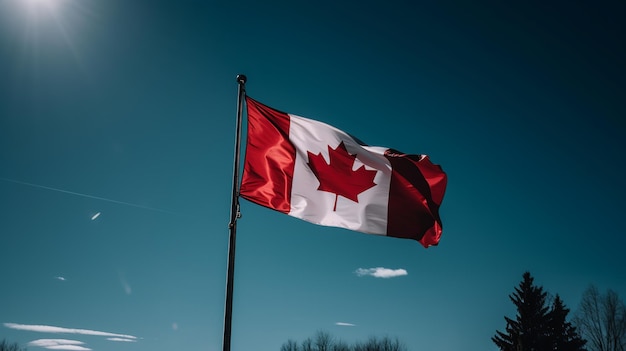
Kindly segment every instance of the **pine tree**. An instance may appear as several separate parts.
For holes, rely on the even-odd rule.
[[[561,351],[585,351],[585,347],[586,341],[582,339],[576,329],[566,318],[570,310],[566,308],[558,294],[557,294],[552,305],[552,309],[549,313],[549,329],[551,346],[550,350]]]
[[[509,297],[517,308],[516,320],[504,316],[507,323],[506,332],[496,331],[496,335],[491,340],[498,346],[501,351],[540,351],[551,350],[549,336],[549,323],[548,308],[546,304],[546,299],[547,293],[540,287],[533,285],[534,280],[531,276],[529,272],[525,272],[521,283]]]

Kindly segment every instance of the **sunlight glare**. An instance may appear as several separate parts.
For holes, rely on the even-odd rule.
[[[48,10],[54,10],[57,5],[59,1],[57,0],[21,0],[24,1],[31,10],[36,10],[42,8],[42,7],[47,9]]]
[[[78,69],[84,72],[85,68],[75,39],[79,34],[78,28],[88,22],[91,18],[92,14],[88,7],[84,6],[84,2],[76,0],[6,0],[0,0],[0,15],[9,14],[1,7],[6,4],[6,9],[11,11],[10,19],[15,30],[21,30],[21,45],[22,51],[18,62],[25,62],[31,66],[55,56],[60,58],[63,53],[58,44],[64,45],[67,53],[66,57],[73,57]],[[0,18],[0,23],[8,22]]]
[[[32,5],[42,5],[49,6],[53,5],[56,1],[54,0],[23,0]]]
[[[28,21],[33,22],[45,22],[58,15],[57,13],[59,9],[61,0],[17,0],[21,5],[21,6],[26,12],[28,17]]]

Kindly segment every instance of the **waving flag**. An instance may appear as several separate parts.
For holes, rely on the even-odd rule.
[[[340,227],[365,233],[418,240],[425,248],[439,243],[442,231],[439,208],[444,196],[447,180],[446,174],[425,155],[407,155],[393,149],[364,145],[343,131],[321,122],[277,111],[246,96],[248,119],[248,133],[242,182],[240,189],[240,196],[252,202],[319,225]]]

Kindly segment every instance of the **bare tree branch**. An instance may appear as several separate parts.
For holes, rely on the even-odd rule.
[[[581,333],[588,341],[588,346],[591,351],[624,351],[626,347],[626,308],[616,292],[609,290],[604,295],[600,293],[596,287],[592,285],[585,291],[578,311],[576,315],[575,321]]]

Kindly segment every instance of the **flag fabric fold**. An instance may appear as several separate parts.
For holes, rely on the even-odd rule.
[[[248,127],[243,175],[240,190],[240,196],[254,203],[316,224],[344,228],[365,233],[418,240],[424,247],[437,245],[441,237],[442,227],[439,212],[448,178],[439,165],[432,164],[427,155],[409,155],[389,148],[363,145],[348,134],[334,127],[318,121],[278,111],[246,96]]]

